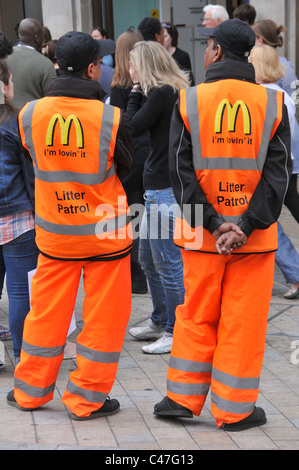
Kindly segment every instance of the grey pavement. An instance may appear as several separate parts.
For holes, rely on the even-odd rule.
[[[169,355],[145,355],[140,348],[145,343],[134,340],[127,332],[121,356],[116,380],[110,395],[119,399],[121,406],[120,412],[109,417],[81,422],[71,420],[61,398],[68,379],[69,372],[77,367],[75,360],[64,360],[59,373],[53,401],[33,412],[23,412],[6,405],[6,393],[13,388],[13,375],[14,369],[12,349],[12,341],[5,341],[5,368],[0,373],[0,450],[84,450],[135,451],[146,450],[155,452],[172,451],[221,450],[299,450],[299,298],[295,300],[286,300],[282,297],[287,287],[281,273],[276,269],[274,286],[269,314],[265,354],[261,378],[260,394],[257,404],[265,409],[268,420],[266,425],[239,433],[230,433],[217,429],[210,410],[210,395],[200,417],[170,421],[159,419],[153,415],[153,406],[166,394],[166,378]],[[132,311],[128,328],[147,321],[151,312],[151,295],[132,295]],[[285,207],[279,220],[299,252],[299,233],[298,226]],[[78,329],[68,338],[74,342],[80,329],[82,304],[84,293],[80,285],[75,311]],[[6,291],[0,303],[0,324],[8,324],[8,304]]]

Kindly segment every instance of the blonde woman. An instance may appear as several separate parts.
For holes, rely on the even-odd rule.
[[[288,94],[277,84],[284,75],[285,70],[279,59],[277,51],[270,45],[263,44],[253,48],[250,55],[250,61],[253,65],[255,69],[256,81],[266,87],[284,92],[284,98],[288,111],[291,133],[292,137],[294,134],[296,116],[295,118],[296,109],[294,103]],[[280,223],[278,221],[278,249],[275,255],[275,260],[284,275],[286,282],[290,284],[290,288],[283,296],[288,299],[293,299],[299,296],[299,257],[295,248],[288,237],[284,232]],[[291,183],[284,204],[289,205],[291,200],[291,206],[299,207],[299,196],[297,192],[297,175],[292,175]],[[291,148],[293,158],[293,142]]]
[[[292,136],[292,140],[291,144],[293,161],[293,170],[289,186],[285,200],[285,204],[299,224],[299,197],[297,193],[297,182],[299,171],[299,124],[296,118],[295,120],[295,128]],[[284,40],[283,33],[286,32],[286,27],[282,25],[278,25],[273,21],[269,19],[257,21],[252,28],[256,35],[256,45],[261,45],[265,44],[277,51],[283,46]],[[297,81],[297,77],[294,70],[294,66],[286,58],[279,55],[279,60],[285,70],[283,75],[277,84],[291,97],[295,91]],[[299,289],[297,294],[299,296]]]
[[[136,43],[130,54],[130,74],[133,84],[127,108],[127,113],[135,135],[139,135],[148,130],[150,134],[150,151],[144,167],[143,182],[145,190],[145,211],[141,226],[140,236],[139,257],[141,265],[146,274],[152,298],[153,306],[150,322],[144,326],[130,329],[130,334],[138,340],[157,340],[150,344],[142,347],[143,353],[156,354],[170,353],[172,345],[172,338],[176,306],[184,302],[184,288],[181,251],[173,242],[173,228],[176,203],[171,186],[168,165],[168,149],[170,121],[179,90],[189,86],[188,74],[180,70],[176,63],[163,46],[157,42],[147,41]],[[145,95],[146,102],[142,103]]]
[[[126,111],[129,96],[132,86],[132,81],[129,72],[129,55],[134,45],[138,42],[143,40],[141,33],[133,29],[129,29],[120,35],[116,43],[115,62],[115,66],[110,95],[110,104],[118,107]],[[134,137],[134,150],[132,167],[129,173],[124,176],[121,180],[127,196],[129,206],[136,204],[144,204],[143,170],[145,161],[149,153],[149,134],[146,130],[144,133]],[[148,292],[146,277],[140,266],[138,259],[139,238],[135,232],[131,257],[131,270],[132,292],[139,294],[144,294]],[[143,97],[144,102],[147,97]]]

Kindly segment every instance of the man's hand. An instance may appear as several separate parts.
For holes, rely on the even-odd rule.
[[[221,235],[230,231],[234,231],[236,233],[240,235],[243,235],[243,233],[239,226],[233,223],[228,222],[224,222],[224,223],[218,226],[216,230],[212,234],[217,241],[218,239]]]
[[[239,234],[234,231],[230,231],[221,235],[216,242],[216,248],[218,253],[221,254],[229,255],[235,250],[236,250],[241,247],[247,243],[247,237],[243,232]]]
[[[214,238],[217,240],[216,245],[217,252],[220,254],[224,254],[229,255],[235,250],[241,247],[247,243],[247,237],[244,233],[239,226],[233,223],[226,222],[217,227],[217,229],[213,233]]]

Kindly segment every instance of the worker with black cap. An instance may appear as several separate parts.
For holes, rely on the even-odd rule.
[[[240,431],[264,424],[267,419],[264,410],[256,405],[265,345],[268,312],[271,298],[274,274],[275,254],[277,247],[277,224],[291,172],[289,123],[282,93],[266,89],[255,83],[254,67],[247,60],[256,39],[252,30],[245,22],[235,19],[223,22],[214,29],[203,28],[202,33],[208,36],[205,55],[206,81],[198,86],[181,92],[174,111],[170,135],[170,172],[173,190],[183,215],[177,218],[175,243],[181,247],[182,251],[186,292],[184,304],[177,307],[173,343],[167,377],[167,396],[155,406],[154,414],[160,417],[174,418],[199,416],[210,389],[212,413],[219,428],[230,431]],[[202,217],[197,216],[197,208],[202,206]]]
[[[125,193],[118,176],[131,168],[133,144],[131,126],[119,109],[101,102],[102,91],[98,82],[100,74],[99,57],[112,52],[113,46],[108,40],[95,40],[87,33],[69,32],[57,41],[56,56],[61,75],[53,80],[47,97],[29,103],[20,111],[19,124],[22,143],[32,157],[35,174],[35,208],[36,242],[40,252],[37,270],[32,283],[31,309],[25,321],[21,358],[16,368],[14,388],[7,395],[7,403],[22,410],[33,410],[52,399],[75,303],[80,278],[83,270],[85,296],[82,315],[84,326],[77,338],[77,369],[72,371],[62,400],[71,412],[71,417],[76,420],[92,419],[116,413],[119,409],[119,401],[107,397],[114,382],[124,337],[131,310],[130,259],[129,255],[132,245],[132,233]]]

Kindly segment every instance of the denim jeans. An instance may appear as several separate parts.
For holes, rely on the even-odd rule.
[[[284,232],[282,226],[278,221],[278,249],[275,254],[275,261],[282,272],[285,278],[287,283],[294,283],[299,282],[299,256],[295,248],[289,238]]]
[[[1,300],[4,283],[5,273],[5,265],[3,257],[2,250],[0,252],[0,298]]]
[[[182,258],[180,248],[175,245],[173,239],[175,212],[177,204],[171,188],[160,190],[146,190],[145,195],[145,210],[141,224],[139,248],[139,259],[141,266],[145,273],[147,278],[153,304],[153,311],[151,315],[151,319],[154,323],[165,327],[166,331],[172,333],[174,328],[176,307],[184,302],[185,289],[184,288]]]
[[[36,268],[37,264],[38,252],[35,242],[35,229],[25,233],[8,243],[1,245],[0,249],[4,260],[6,271],[6,283],[9,305],[9,326],[12,334],[14,353],[15,357],[19,357],[21,349],[24,321],[30,309],[28,278],[28,272]]]

